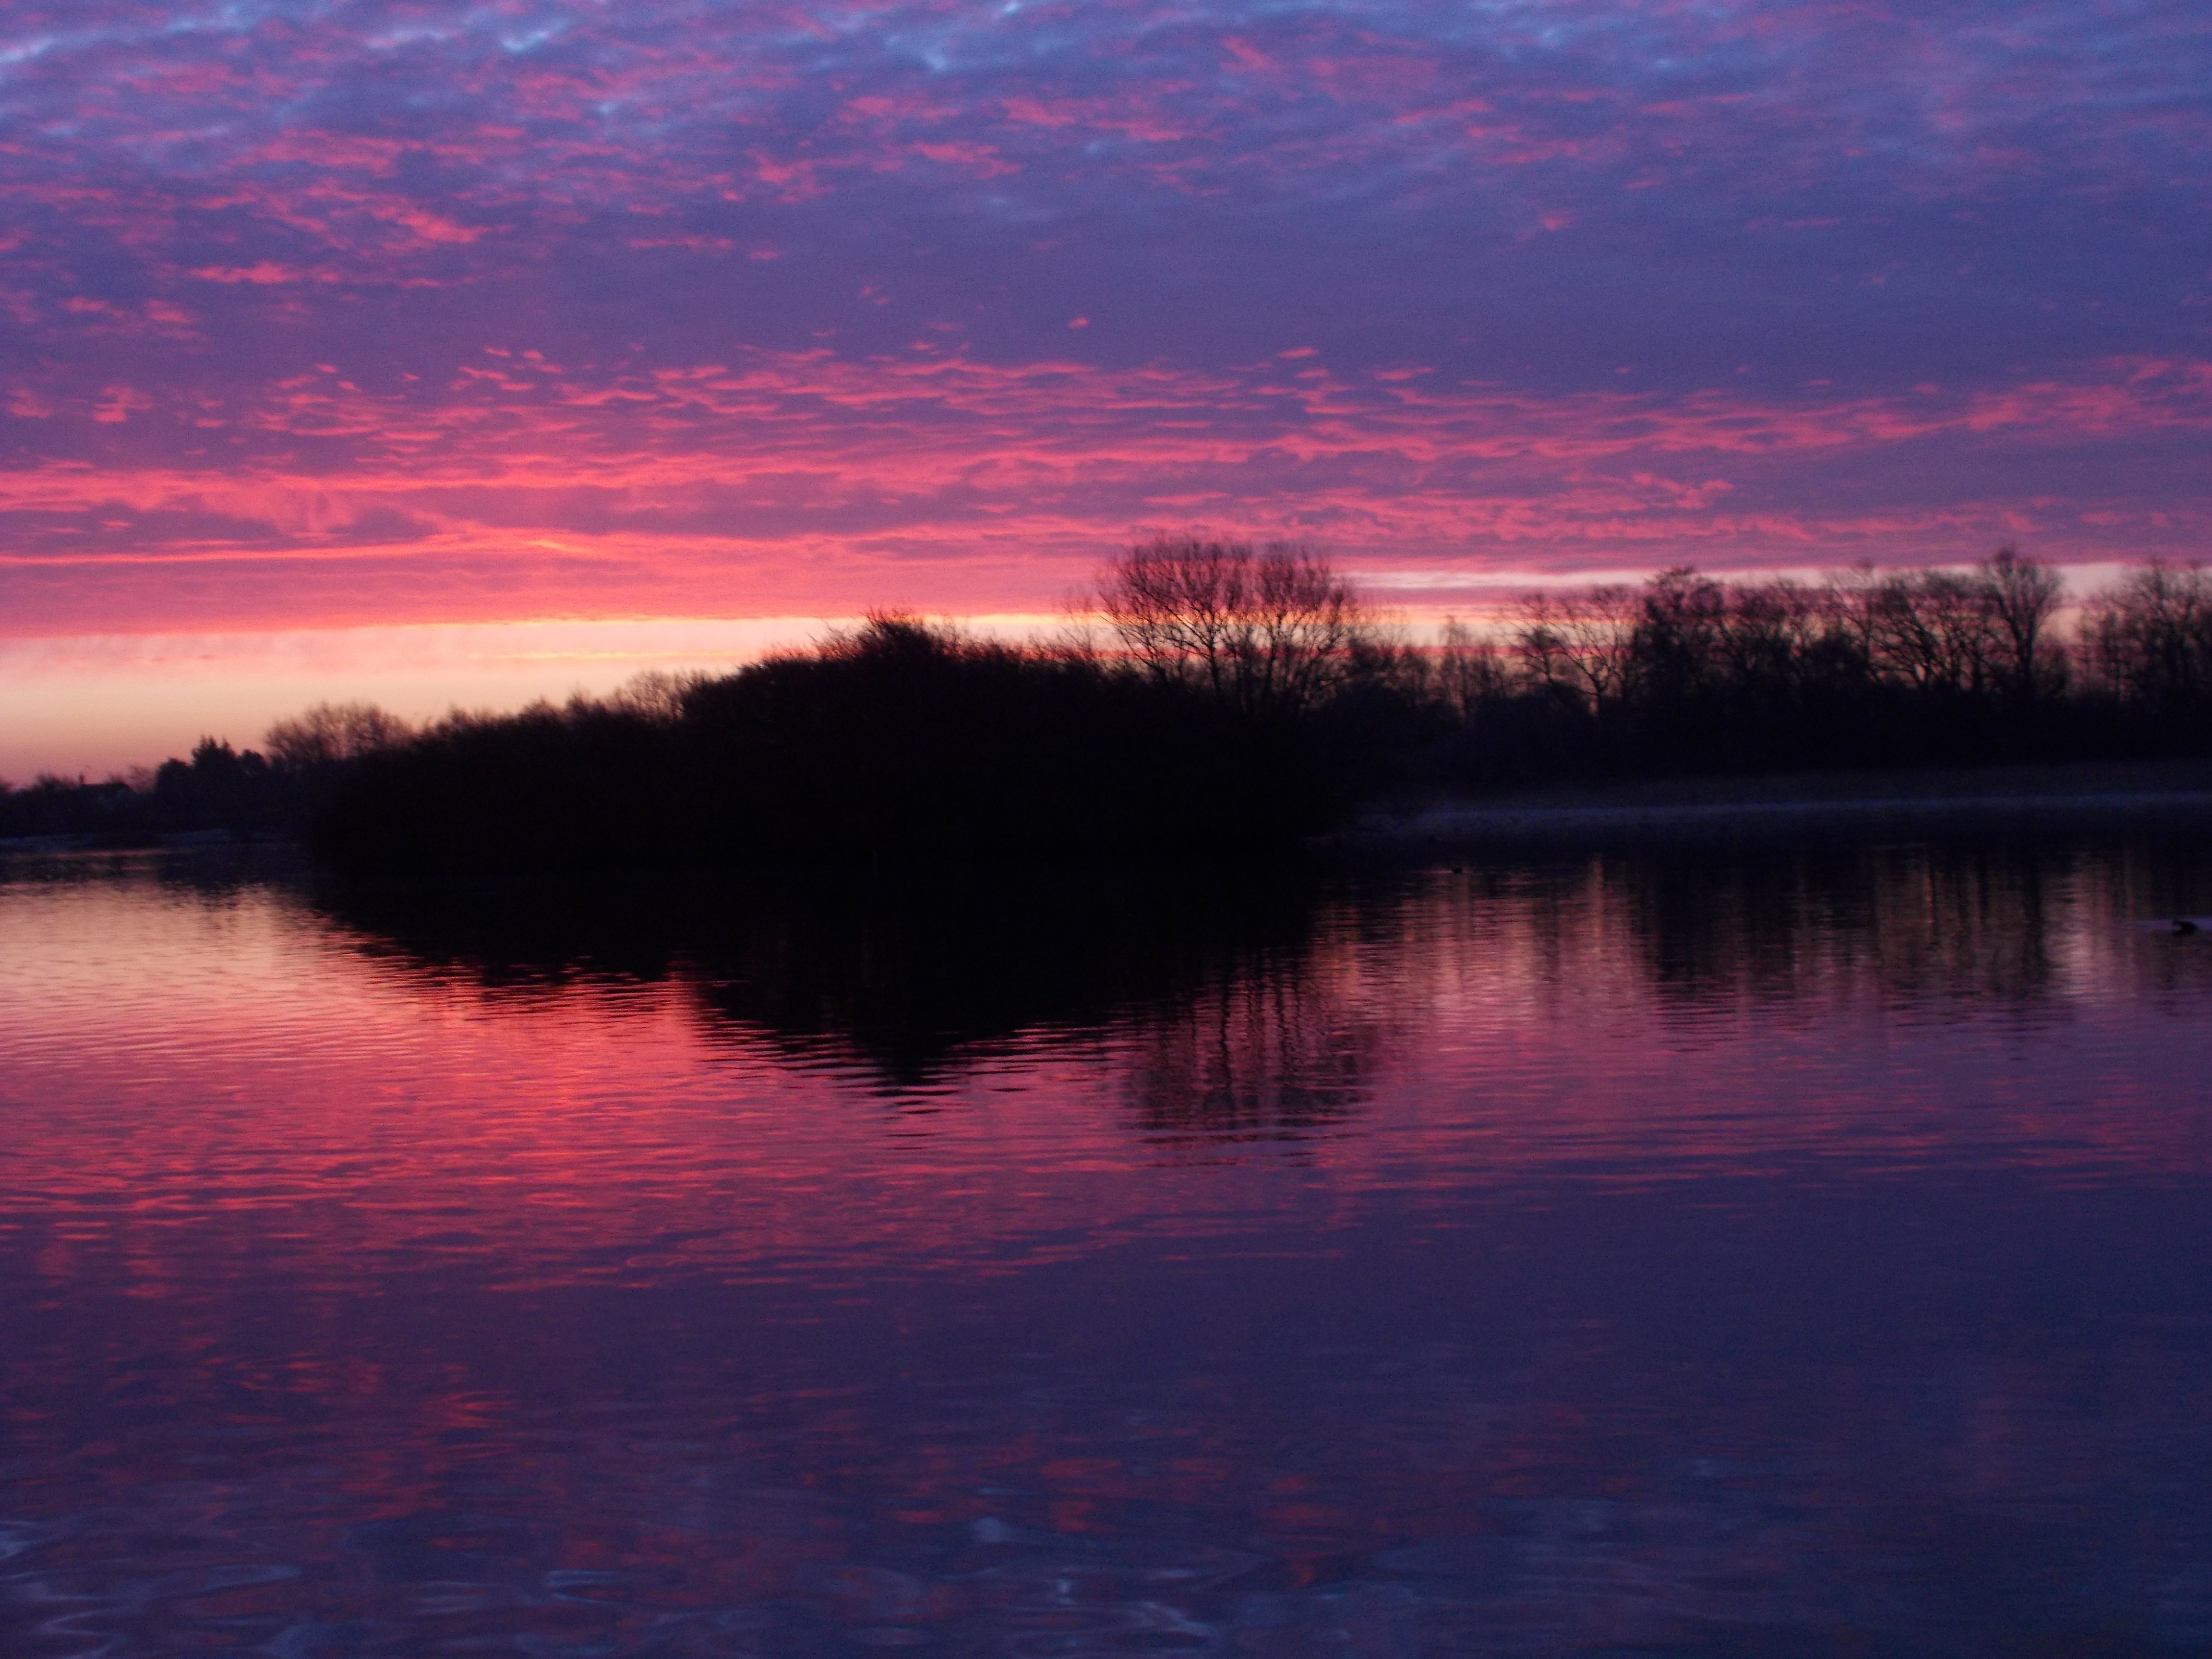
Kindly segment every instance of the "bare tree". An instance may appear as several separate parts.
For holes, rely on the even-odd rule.
[[[373,704],[356,702],[340,704],[320,703],[294,718],[278,720],[267,730],[264,743],[270,757],[284,767],[301,770],[344,761],[402,744],[413,734],[407,721]]]
[[[1445,703],[1463,720],[1480,708],[1508,694],[1509,678],[1498,646],[1481,638],[1455,617],[1446,617],[1433,659],[1433,684]]]
[[[1560,594],[1534,592],[1521,603],[1522,621],[1514,638],[1528,678],[1537,686],[1559,690],[1601,712],[1627,694],[1635,659],[1636,635],[1642,612],[1638,595],[1626,586],[1606,585]]]
[[[2178,567],[2155,560],[2123,579],[2090,607],[2082,630],[2083,653],[2094,678],[2112,696],[2154,709],[2176,709],[2199,705],[2212,690],[2212,578],[2199,566]]]
[[[1992,598],[1986,584],[1972,576],[1933,569],[1884,577],[1869,595],[1870,630],[1876,663],[1883,670],[1921,689],[1978,694],[1988,688],[2000,657],[2000,640]]]
[[[1873,562],[1863,560],[1842,570],[1832,573],[1825,584],[1824,595],[1834,636],[1846,644],[1860,661],[1872,665],[1878,657],[1876,617],[1881,604],[1882,579]]]
[[[1312,549],[1281,542],[1258,548],[1242,541],[1159,537],[1133,547],[1108,564],[1097,605],[1129,656],[1157,678],[1192,680],[1247,710],[1310,708],[1341,681],[1353,648],[1367,632],[1364,613],[1350,586]]]
[[[653,670],[639,673],[606,698],[607,707],[660,724],[672,724],[681,719],[687,694],[710,677],[702,671],[688,671],[678,673]]]
[[[1806,587],[1784,577],[1765,581],[1733,585],[1727,589],[1725,613],[1719,628],[1718,645],[1726,676],[1738,684],[1785,685],[1800,680],[1809,661],[1840,631],[1836,600],[1829,592]]]
[[[1644,587],[1631,656],[1630,678],[1648,690],[1680,695],[1706,686],[1723,671],[1731,605],[1729,588],[1687,567],[1675,567],[1654,574]]]
[[[1983,564],[1981,574],[2005,655],[2002,675],[2008,690],[2015,696],[2033,697],[2063,677],[2064,656],[2050,649],[2046,634],[2063,598],[2063,582],[2057,572],[2007,546],[2000,548]]]
[[[1163,537],[1137,545],[1109,564],[1097,604],[1126,650],[1153,677],[1164,679],[1199,675],[1217,692],[1224,690],[1230,670],[1232,614],[1241,582],[1239,565],[1249,566],[1249,545],[1189,539],[1174,541]]]

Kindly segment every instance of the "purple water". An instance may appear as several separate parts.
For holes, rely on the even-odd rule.
[[[2125,840],[1988,846],[1660,849],[1263,884],[1057,877],[344,896],[288,872],[113,860],[15,866],[0,885],[0,1650],[22,1655],[816,1654],[902,1646],[944,1654],[2174,1654],[2212,1650],[2212,942],[2160,921],[2212,909],[2212,850]]]

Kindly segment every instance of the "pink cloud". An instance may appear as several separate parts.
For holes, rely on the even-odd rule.
[[[1960,503],[1940,508],[1808,509],[1776,485],[1806,465],[1978,442],[1995,432],[2049,445],[2212,429],[2212,365],[2117,362],[2084,384],[2028,383],[2004,392],[1778,403],[1715,392],[1669,400],[1626,392],[1547,398],[1422,377],[1348,380],[1298,363],[1201,372],[1050,362],[1006,366],[936,352],[857,362],[818,352],[736,354],[725,362],[635,373],[580,372],[538,352],[483,356],[429,404],[319,374],[290,380],[222,416],[228,430],[264,435],[264,458],[220,467],[55,467],[0,477],[0,522],[46,526],[0,557],[31,597],[16,612],[37,629],[189,614],[205,623],[605,613],[627,609],[836,611],[888,597],[930,605],[1044,604],[1140,526],[1203,522],[1320,537],[1352,561],[1586,564],[1627,557],[1748,563],[1978,550],[2025,526],[2054,552],[2087,537],[2075,504]],[[166,412],[145,392],[112,385],[92,412],[109,423]],[[311,473],[287,458],[302,438],[337,446]],[[2178,533],[2201,533],[2209,514],[2183,514]],[[2142,511],[2129,532],[2156,538]]]

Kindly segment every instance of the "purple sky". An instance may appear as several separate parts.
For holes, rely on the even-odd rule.
[[[1191,526],[1307,537],[1417,606],[1486,573],[1921,562],[1978,556],[2002,539],[2069,564],[2205,551],[2212,384],[2212,12],[2198,0],[2030,4],[731,4],[35,3],[0,11],[1,632],[21,637],[584,617],[836,615],[885,601],[969,612],[1045,609],[1137,531]]]

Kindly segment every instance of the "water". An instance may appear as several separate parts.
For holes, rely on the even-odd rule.
[[[2212,852],[2124,842],[1621,852],[1267,884],[996,878],[345,897],[295,875],[128,860],[15,866],[0,887],[0,1646],[8,1654],[2170,1654],[2212,1650],[2212,934],[2175,936],[2156,919],[2212,910]]]

